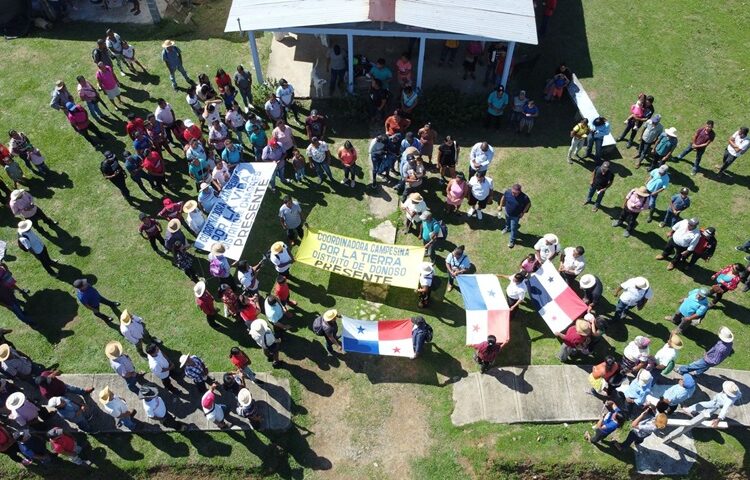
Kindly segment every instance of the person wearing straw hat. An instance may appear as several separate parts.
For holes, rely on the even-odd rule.
[[[23,189],[16,189],[11,192],[10,197],[9,206],[11,211],[15,216],[24,220],[30,220],[39,225],[42,221],[52,228],[55,229],[59,222],[51,220],[40,207],[36,205],[34,197],[30,193]]]
[[[417,225],[421,220],[420,215],[428,209],[421,194],[414,192],[409,195],[405,201],[403,201],[400,208],[404,213],[404,227],[407,232],[411,230],[412,227]]]
[[[656,365],[652,370],[652,374],[655,375],[657,382],[662,375],[667,375],[674,369],[679,350],[683,349],[683,343],[679,335],[675,334],[671,334],[668,340],[662,348],[658,350],[654,356]]]
[[[76,465],[82,465],[91,466],[91,461],[82,459],[80,455],[83,449],[82,445],[78,445],[74,437],[64,433],[63,428],[56,427],[51,429],[47,432],[47,436],[53,451],[56,455],[65,457]]]
[[[681,333],[692,325],[698,325],[704,318],[709,308],[709,303],[708,298],[710,294],[710,290],[706,288],[697,288],[690,291],[685,298],[683,298],[676,312],[671,316],[665,316],[664,319],[670,321],[677,326],[673,332],[678,334]]]
[[[625,441],[621,443],[614,441],[613,444],[617,450],[621,451],[629,448],[631,444],[639,445],[644,442],[647,437],[666,427],[668,418],[666,413],[658,413],[653,417],[645,418],[652,413],[651,409],[645,409],[631,424],[631,428]]]
[[[646,398],[651,391],[653,384],[653,377],[649,370],[642,369],[637,373],[635,378],[626,386],[621,386],[616,389],[623,394],[625,401],[624,413],[628,416],[632,418],[636,407],[640,407],[645,406]]]
[[[5,343],[0,345],[0,367],[2,370],[6,377],[15,378],[29,379],[32,373],[33,365],[31,359],[24,355],[8,344]]]
[[[672,270],[679,264],[684,262],[687,258],[696,248],[701,236],[699,225],[700,223],[698,218],[693,218],[681,220],[674,225],[668,233],[668,241],[661,253],[654,258],[657,260],[669,259],[674,252],[674,255],[667,265],[667,270]]]
[[[74,102],[74,99],[63,80],[56,80],[55,87],[51,94],[51,100],[49,106],[54,109],[66,113],[67,111],[66,104]]]
[[[180,356],[179,363],[180,368],[183,369],[184,375],[190,379],[198,389],[199,393],[204,393],[206,390],[206,382],[210,385],[214,383],[214,379],[209,376],[209,372],[202,359],[196,355],[190,354],[184,354]]]
[[[126,382],[128,389],[134,393],[138,393],[138,388],[137,383],[144,372],[137,372],[130,357],[124,353],[123,347],[121,343],[116,341],[111,341],[105,345],[105,354],[109,360],[110,365],[114,372]]]
[[[55,260],[51,259],[46,246],[40,237],[32,230],[33,224],[32,220],[24,220],[18,223],[17,234],[18,244],[21,249],[32,254],[42,265],[48,274],[56,278],[60,274],[53,269],[53,265],[59,268],[60,264]]]
[[[177,420],[172,413],[168,411],[167,406],[163,399],[159,396],[159,392],[156,387],[149,385],[144,385],[137,392],[139,398],[142,402],[144,412],[148,418],[162,423],[165,427],[180,431],[187,431],[188,425]]]
[[[433,280],[434,280],[434,268],[432,263],[428,262],[422,262],[420,269],[420,273],[419,284],[416,290],[418,297],[418,308],[427,308],[430,303]]]
[[[126,309],[120,314],[120,331],[124,338],[135,346],[140,356],[145,357],[146,355],[143,349],[144,342],[147,344],[154,342],[161,343],[159,339],[151,336],[147,330],[145,324],[142,318],[131,313]]]
[[[105,386],[98,394],[98,398],[104,412],[115,418],[117,428],[123,426],[132,431],[137,429],[137,424],[135,419],[136,409],[130,409],[124,399],[112,392],[109,386]]]
[[[335,354],[333,347],[335,344],[339,349],[343,349],[338,334],[338,328],[337,319],[342,317],[341,316],[336,309],[329,309],[314,319],[312,326],[312,330],[316,335],[324,337],[326,349],[330,356],[334,356]]]
[[[687,365],[683,365],[676,370],[681,374],[689,373],[695,376],[706,372],[707,370],[720,364],[727,358],[734,353],[733,344],[734,336],[731,330],[723,325],[718,332],[719,339],[701,358],[694,361]]]
[[[554,333],[562,342],[558,355],[558,359],[562,362],[567,361],[573,355],[578,353],[589,354],[587,347],[590,341],[591,331],[591,325],[587,320],[579,319],[564,332],[566,333],[558,332]]]
[[[170,393],[175,394],[179,393],[179,390],[171,383],[171,371],[174,370],[174,365],[172,361],[167,358],[156,343],[152,343],[147,346],[146,350],[149,367],[153,375],[160,380],[164,386]]]
[[[201,311],[205,314],[206,318],[211,323],[218,313],[214,305],[215,300],[211,294],[207,291],[205,280],[200,278],[199,281],[195,284],[193,288],[196,304]]]
[[[199,186],[199,192],[197,196],[197,200],[202,211],[208,215],[216,204],[219,202],[219,198],[218,194],[211,184],[207,182],[202,182]]]
[[[72,285],[76,290],[76,296],[80,304],[93,312],[95,316],[105,321],[110,322],[114,321],[113,317],[104,315],[100,310],[100,305],[104,304],[111,308],[116,313],[118,313],[119,302],[109,300],[101,295],[98,290],[89,284],[86,278],[75,280]]]
[[[599,278],[592,274],[584,274],[579,281],[583,302],[587,305],[589,313],[594,313],[597,305],[601,299],[603,294],[603,284]]]
[[[231,273],[231,267],[229,261],[225,255],[226,249],[222,243],[216,242],[211,245],[210,252],[208,256],[209,264],[209,272],[213,277],[218,279],[220,283],[225,283],[231,286],[233,289],[237,287],[237,282],[235,278]]]
[[[201,399],[201,406],[206,419],[213,423],[218,427],[224,429],[230,426],[225,420],[225,413],[226,405],[222,404],[216,402],[216,389],[218,388],[218,384],[214,382],[210,386],[208,390],[204,393]]]
[[[696,383],[692,375],[684,373],[677,383],[668,388],[658,399],[652,396],[647,396],[647,403],[656,407],[657,411],[666,413],[670,415],[683,403],[692,397],[696,389]]]
[[[182,245],[187,245],[187,239],[181,229],[182,225],[181,221],[175,218],[168,221],[167,232],[165,236],[164,243],[165,249],[169,252],[173,252],[175,244],[178,242]]]
[[[168,252],[159,247],[159,245],[164,245],[164,239],[161,234],[162,228],[158,221],[146,213],[142,211],[139,215],[140,224],[138,230],[140,235],[149,241],[152,249],[157,253],[161,255]]]
[[[725,381],[722,385],[722,391],[718,393],[708,401],[698,403],[686,408],[681,409],[682,412],[692,417],[697,413],[701,413],[705,417],[709,418],[716,414],[719,416],[711,421],[711,426],[715,428],[725,419],[730,407],[735,404],[742,398],[742,394],[737,384],[732,381]]]
[[[245,418],[249,420],[252,428],[257,429],[262,421],[262,417],[259,413],[255,402],[250,391],[246,388],[242,388],[237,395],[237,399],[238,405],[235,411],[240,418]]]
[[[206,218],[200,211],[198,208],[198,202],[195,200],[188,200],[184,205],[182,209],[185,216],[185,220],[188,227],[196,236],[199,234],[205,223]]]
[[[269,257],[277,272],[277,273],[290,279],[291,275],[289,271],[291,266],[296,261],[285,243],[281,241],[276,241],[271,247]]]
[[[262,350],[268,361],[272,361],[272,365],[275,369],[282,364],[279,359],[280,339],[276,339],[271,328],[270,328],[265,320],[261,319],[257,319],[252,321],[249,327],[249,332],[251,337],[258,345]]]
[[[636,225],[636,221],[639,214],[648,208],[648,199],[650,196],[650,191],[644,186],[631,189],[625,197],[619,218],[612,222],[612,227],[618,227],[626,224],[626,230],[623,235],[626,238],[630,237]]]
[[[11,412],[7,418],[14,421],[21,427],[25,427],[30,424],[40,424],[41,420],[39,417],[40,409],[21,392],[15,392],[8,397],[5,403],[5,408]]]
[[[639,276],[628,279],[617,287],[614,294],[618,299],[613,317],[613,321],[618,321],[634,307],[637,307],[639,311],[644,307],[649,299],[653,297],[653,291],[647,279]]]
[[[670,159],[672,154],[678,143],[677,132],[676,127],[669,127],[658,137],[654,144],[652,158],[650,166],[650,171],[666,163]]]
[[[558,237],[554,234],[548,233],[536,242],[534,246],[535,254],[538,263],[541,264],[548,260],[552,260],[560,253],[561,249]]]
[[[59,416],[68,421],[75,424],[80,430],[87,431],[91,429],[89,422],[92,416],[87,416],[85,403],[80,403],[69,398],[59,396],[49,398],[46,408],[49,412],[56,412]]]
[[[169,76],[173,89],[177,91],[177,85],[175,75],[175,71],[179,71],[187,83],[194,87],[195,81],[191,80],[184,67],[181,51],[175,44],[174,40],[165,40],[162,44],[162,50],[161,57],[165,64],[169,72]]]

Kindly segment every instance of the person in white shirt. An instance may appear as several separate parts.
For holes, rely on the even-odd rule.
[[[287,112],[291,110],[297,123],[301,123],[299,119],[299,115],[297,106],[295,102],[295,94],[293,86],[284,79],[283,78],[279,80],[279,85],[276,90],[275,95],[279,100],[284,109],[284,117],[286,121]]]
[[[543,264],[546,260],[553,260],[560,252],[560,246],[558,237],[554,234],[548,233],[535,243],[534,247],[536,259],[539,264]]]
[[[201,406],[206,418],[220,428],[228,428],[229,424],[225,420],[225,415],[224,411],[226,407],[225,405],[216,402],[216,395],[215,391],[219,384],[213,383],[203,395],[201,399]]]
[[[667,266],[667,270],[673,270],[676,265],[685,261],[690,254],[694,251],[700,239],[701,235],[699,227],[699,221],[696,217],[682,220],[676,223],[668,233],[669,239],[663,251],[655,257],[658,260],[668,259],[673,252],[675,255]]]
[[[469,174],[472,178],[476,172],[479,171],[486,172],[494,156],[494,149],[486,142],[478,142],[471,148],[469,158],[470,163],[469,168]]]
[[[224,186],[229,180],[231,176],[229,170],[226,163],[221,159],[217,158],[215,166],[211,173],[212,184],[219,193],[222,190]]]
[[[195,85],[191,85],[186,96],[186,101],[198,119],[200,123],[201,129],[205,126],[205,121],[203,117],[204,105],[200,100],[197,94]]]
[[[722,391],[714,396],[711,400],[698,403],[686,408],[681,409],[682,412],[692,417],[699,411],[702,415],[709,418],[718,412],[718,417],[712,421],[711,425],[715,428],[718,426],[719,422],[725,419],[729,409],[733,405],[742,397],[741,391],[735,382],[731,381],[725,381],[722,385]]]
[[[229,132],[228,128],[220,119],[216,119],[211,124],[208,135],[209,141],[218,155],[222,153],[225,147],[224,141],[229,137]]]
[[[658,350],[654,356],[656,361],[656,365],[652,372],[657,379],[662,375],[666,375],[674,369],[679,349],[682,349],[683,345],[681,338],[677,334],[672,334],[666,344],[662,348]]]
[[[138,393],[138,398],[142,400],[144,411],[147,417],[162,423],[167,427],[180,431],[186,430],[188,426],[185,424],[176,420],[172,414],[168,412],[166,404],[160,397],[156,388],[152,386],[142,386]]]
[[[250,296],[257,294],[259,287],[259,282],[257,277],[257,273],[263,262],[262,260],[257,264],[253,266],[245,260],[241,260],[236,263],[238,280],[243,289],[243,294]]]
[[[46,246],[35,232],[32,231],[33,223],[30,219],[19,222],[17,231],[18,241],[22,249],[32,254],[42,265],[50,276],[57,277],[59,273],[52,269],[53,264],[59,268],[59,263],[55,260],[51,259]]]
[[[188,200],[183,206],[183,212],[185,215],[185,220],[188,227],[193,234],[197,236],[200,232],[205,224],[206,218],[198,208],[198,202],[194,200]]]
[[[279,346],[280,340],[277,340],[267,322],[262,319],[256,319],[250,324],[249,331],[251,337],[258,345],[262,350],[267,359],[272,362],[272,366],[275,367],[279,366],[280,362],[279,357]]]
[[[584,258],[585,249],[581,245],[576,247],[568,247],[563,250],[560,260],[559,271],[561,275],[568,285],[573,286],[575,279],[585,269],[585,256]]]
[[[284,108],[274,93],[270,93],[268,101],[264,105],[264,109],[268,117],[272,124],[276,124],[277,121],[281,120],[285,120]]]
[[[649,299],[653,297],[653,291],[648,280],[643,277],[633,277],[620,284],[615,291],[615,296],[619,297],[613,317],[613,321],[618,321],[632,308],[637,306],[638,310],[642,309]]]
[[[510,281],[506,289],[506,294],[510,308],[511,316],[525,299],[528,289],[528,285],[526,281],[526,274],[519,272],[512,275],[499,275],[497,276],[506,278]]]
[[[225,116],[225,122],[235,133],[239,142],[244,146],[243,134],[246,134],[245,127],[245,119],[241,112],[240,108],[236,101],[234,101],[231,108],[227,112]]]
[[[214,121],[221,121],[221,116],[219,110],[219,105],[224,101],[221,99],[209,99],[205,101],[204,109],[202,117],[207,125],[213,125]]]
[[[728,144],[724,154],[722,166],[718,170],[719,175],[726,175],[727,168],[738,158],[746,153],[750,147],[750,138],[748,138],[749,127],[742,127],[732,135],[728,140]]]
[[[103,411],[111,416],[115,419],[117,427],[124,426],[130,430],[134,430],[138,427],[134,419],[136,411],[129,409],[127,404],[123,399],[112,392],[107,385],[99,393],[99,399]]]
[[[143,357],[147,356],[143,350],[143,345],[144,341],[147,343],[155,342],[160,343],[159,339],[153,338],[146,329],[145,324],[142,318],[136,315],[131,314],[126,308],[121,314],[120,319],[120,332],[126,340],[135,346],[138,352]]]
[[[328,146],[325,142],[320,140],[316,137],[312,137],[310,145],[306,148],[306,153],[309,161],[314,168],[319,178],[319,184],[322,184],[326,174],[332,184],[334,181],[329,165],[330,159],[330,154]]]
[[[477,219],[481,220],[484,217],[482,211],[491,200],[491,196],[493,189],[493,180],[485,175],[485,171],[478,170],[474,174],[469,181],[469,194],[468,203],[470,207],[467,213],[468,217],[472,217],[476,211]]]
[[[289,271],[291,264],[295,261],[285,242],[278,241],[273,244],[270,250],[270,259],[276,270],[280,274],[288,278],[290,276]]]
[[[163,353],[155,343],[151,343],[146,349],[149,367],[154,376],[160,379],[166,389],[173,394],[179,393],[178,389],[172,384],[170,377],[170,371],[174,369],[174,365],[171,361],[167,359]]]
[[[137,64],[146,74],[147,70],[139,61],[135,56],[135,46],[123,40],[122,43],[122,58],[125,63],[132,72],[136,74],[136,71],[133,64]]]
[[[123,49],[123,43],[119,34],[115,33],[111,29],[107,29],[106,33],[105,44],[109,52],[111,57],[117,65],[120,71],[121,77],[126,75],[122,67],[122,62],[121,64]]]
[[[404,226],[408,233],[411,229],[411,228],[421,222],[421,214],[428,209],[421,194],[415,192],[409,195],[407,199],[401,204],[401,209],[404,213]]]

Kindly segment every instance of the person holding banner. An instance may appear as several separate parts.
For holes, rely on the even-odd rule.
[[[577,276],[584,270],[585,266],[584,247],[580,246],[575,247],[568,247],[564,249],[561,255],[559,269],[560,274],[569,286],[573,287]]]
[[[223,244],[216,242],[212,245],[208,256],[209,264],[209,271],[212,276],[219,279],[220,283],[225,283],[229,285],[233,288],[237,288],[237,283],[235,279],[231,274],[229,261],[225,256],[226,249]]]
[[[419,300],[418,304],[419,308],[425,308],[429,306],[434,275],[434,268],[432,264],[424,261],[421,268],[419,281],[419,285],[416,291],[418,295]]]
[[[420,216],[422,223],[421,236],[425,250],[425,255],[428,256],[433,262],[435,259],[435,250],[438,242],[439,242],[442,231],[439,222],[433,218],[432,214],[429,210],[425,210]]]
[[[433,333],[433,329],[425,320],[423,316],[417,316],[415,317],[411,317],[411,321],[413,325],[411,334],[414,354],[410,359],[415,359],[420,356],[424,349],[425,343],[428,343],[432,341]]]
[[[242,286],[242,293],[246,295],[254,295],[258,293],[259,287],[259,282],[256,274],[262,265],[263,259],[254,266],[244,260],[240,260],[232,265],[237,267],[237,276],[241,286]]]
[[[200,183],[200,190],[198,195],[197,200],[201,208],[206,215],[209,215],[214,206],[219,200],[218,193],[214,189],[211,184],[207,182]]]
[[[284,169],[286,164],[285,159],[285,151],[274,136],[268,140],[268,144],[262,149],[261,160],[264,162],[274,162],[276,167],[270,181],[269,188],[271,191],[275,191],[275,187],[276,177],[278,176],[283,183],[288,183],[284,176]]]
[[[554,234],[548,233],[535,243],[534,248],[537,261],[540,265],[549,260],[553,260],[560,252],[560,246],[558,237]]]
[[[518,308],[525,298],[528,290],[528,284],[526,281],[526,274],[519,272],[513,275],[501,276],[511,280],[506,288],[506,295],[508,298],[510,306],[510,315],[512,316],[513,312]]]
[[[277,241],[271,246],[270,253],[270,259],[276,270],[279,274],[288,278],[291,276],[289,272],[291,265],[295,261],[285,242]]]
[[[305,223],[304,215],[298,201],[294,200],[290,195],[285,195],[278,214],[282,228],[286,230],[287,236],[291,244],[294,244],[304,236],[304,230],[303,226]]]
[[[591,324],[585,320],[579,319],[563,333],[558,331],[554,333],[562,342],[558,355],[558,359],[562,362],[569,360],[570,356],[578,352],[589,355],[588,345],[590,340],[591,330]]]

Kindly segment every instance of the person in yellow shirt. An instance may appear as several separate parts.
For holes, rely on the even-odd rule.
[[[439,66],[443,66],[443,65],[447,59],[448,67],[453,66],[460,42],[457,40],[446,40],[442,47],[440,55]]]
[[[568,154],[568,163],[573,164],[573,154],[577,157],[580,150],[586,143],[590,129],[587,117],[581,119],[573,128],[570,133],[571,139],[571,145]]]

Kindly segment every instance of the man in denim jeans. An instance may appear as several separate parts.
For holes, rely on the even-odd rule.
[[[500,201],[499,210],[505,209],[505,214],[506,224],[501,233],[505,233],[510,232],[510,236],[508,248],[513,248],[517,239],[519,224],[522,217],[529,211],[531,204],[529,197],[523,192],[520,184],[514,184],[511,188],[505,191],[502,196]]]
[[[612,184],[614,179],[614,175],[610,168],[610,162],[604,161],[601,166],[596,167],[592,175],[592,178],[586,201],[583,203],[586,205],[593,203],[594,205],[592,211],[595,212],[601,207],[601,202],[606,191]],[[596,200],[592,202],[595,193],[596,195]]]
[[[319,184],[322,184],[326,174],[330,180],[332,184],[334,180],[329,166],[330,158],[330,154],[327,143],[318,139],[316,136],[311,139],[311,143],[307,148],[306,152],[310,162],[313,166],[319,178]]]

